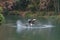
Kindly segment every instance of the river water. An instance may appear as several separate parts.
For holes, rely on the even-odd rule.
[[[36,24],[31,27],[30,26],[26,26],[27,22],[27,20],[23,19],[25,20],[21,19],[21,21],[20,19],[14,20],[16,21],[12,20],[8,20],[7,23],[4,24],[0,26],[0,40],[60,40],[60,19],[56,17],[51,17],[53,18],[50,17],[48,18],[42,18],[38,19],[40,18],[36,19],[38,20]],[[18,20],[21,22],[17,23],[16,24],[17,21]],[[19,26],[17,25],[20,24]]]

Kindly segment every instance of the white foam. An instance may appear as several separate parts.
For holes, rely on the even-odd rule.
[[[51,25],[43,25],[39,27],[32,27],[28,26],[28,27],[23,25],[23,24],[19,19],[17,22],[17,32],[20,32],[25,29],[38,29],[49,28],[54,27]]]

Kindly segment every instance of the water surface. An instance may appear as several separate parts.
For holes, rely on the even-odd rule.
[[[27,29],[21,28],[19,27],[19,31],[17,32],[17,26],[16,26],[16,22],[17,20],[14,21],[13,20],[9,20],[6,24],[3,24],[2,26],[0,26],[0,40],[60,40],[60,21],[59,21],[60,19],[56,17],[51,18],[49,17],[49,18],[41,18],[41,19],[38,19],[38,22],[41,26],[35,25],[34,27],[43,27],[43,25],[46,25],[46,27],[51,26],[51,27],[48,28],[30,28],[30,29],[27,28]],[[27,20],[23,20],[23,19],[20,20],[20,19],[19,20],[22,22],[21,27],[23,26],[25,26],[26,22],[27,22]],[[23,20],[23,21],[22,20]],[[24,25],[23,25],[24,24]],[[23,30],[22,30],[23,29]]]

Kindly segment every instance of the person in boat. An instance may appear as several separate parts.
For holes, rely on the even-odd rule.
[[[28,19],[28,23],[31,24],[35,24],[36,19]]]

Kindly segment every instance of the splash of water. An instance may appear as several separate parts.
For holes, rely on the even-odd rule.
[[[17,30],[15,31],[19,32],[23,30],[24,28],[24,26],[22,26],[22,23],[19,19],[17,22]]]
[[[23,24],[19,19],[17,22],[17,32],[20,32],[25,29],[38,29],[49,28],[54,27],[51,25],[43,25],[39,27],[34,27],[28,26],[28,27],[23,25]]]

